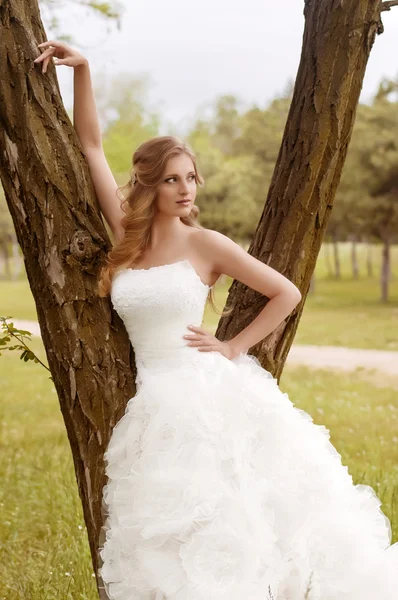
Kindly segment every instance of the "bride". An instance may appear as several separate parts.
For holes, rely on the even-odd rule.
[[[124,415],[114,428],[104,457],[108,480],[103,491],[104,524],[99,549],[101,564],[98,574],[109,600],[376,600],[395,600],[398,596],[398,544],[391,545],[391,526],[372,487],[354,484],[325,427],[315,425],[308,414],[294,406],[272,376],[247,351],[274,330],[300,302],[301,296],[295,285],[279,273],[248,254],[226,236],[199,226],[195,202],[197,186],[203,184],[192,150],[179,139],[169,136],[156,137],[142,144],[133,155],[133,172],[124,204],[118,202],[116,185],[103,152],[88,63],[83,56],[63,43],[52,41],[41,44],[42,55],[35,59],[45,73],[50,59],[74,68],[74,124],[87,159],[101,209],[113,233],[115,241],[99,277],[99,294],[110,298],[129,335],[137,364],[137,394],[128,401]],[[201,326],[206,299],[212,298],[212,287],[223,272],[270,298],[260,315],[228,342],[218,340]]]

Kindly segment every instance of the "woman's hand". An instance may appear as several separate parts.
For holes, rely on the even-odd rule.
[[[64,43],[56,41],[48,41],[37,45],[42,50],[42,54],[34,60],[34,63],[43,63],[42,72],[46,73],[49,62],[53,58],[56,65],[66,65],[74,68],[80,65],[87,64],[87,59],[77,51],[70,47]]]
[[[230,360],[234,358],[239,354],[228,341],[224,342],[219,340],[214,336],[200,327],[194,326],[187,326],[194,333],[190,334],[184,335],[184,339],[190,340],[187,345],[190,346],[197,347],[199,351],[204,352],[217,351]]]

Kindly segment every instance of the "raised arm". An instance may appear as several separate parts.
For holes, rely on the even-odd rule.
[[[65,65],[74,68],[74,109],[73,116],[75,129],[88,162],[90,173],[102,212],[117,242],[122,238],[124,233],[120,223],[124,213],[121,208],[120,201],[117,196],[117,184],[106,159],[103,149],[99,121],[93,91],[88,60],[75,50],[63,43],[56,41],[49,41],[39,45],[42,52],[41,56],[36,59],[35,63],[43,63],[42,72],[46,72],[49,61],[54,57],[55,65]]]

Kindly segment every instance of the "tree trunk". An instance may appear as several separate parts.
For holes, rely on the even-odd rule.
[[[359,269],[357,253],[357,240],[355,234],[353,237],[352,235],[351,255],[352,273],[352,278],[356,281],[359,277]]]
[[[4,236],[1,242],[1,250],[3,257],[4,273],[4,277],[7,281],[11,279],[11,271],[10,258],[8,244],[8,236]]]
[[[13,233],[11,242],[12,244],[13,268],[12,275],[12,280],[19,280],[22,270],[23,264],[20,253],[20,249],[16,238]]]
[[[305,26],[302,53],[291,106],[280,150],[265,206],[253,240],[249,248],[250,253],[285,275],[299,287],[304,299],[288,318],[264,341],[250,350],[265,367],[279,378],[299,322],[343,167],[351,135],[367,62],[376,34],[380,27],[380,0],[305,0]],[[234,314],[221,318],[216,336],[225,340],[233,337],[255,317],[269,299],[234,280],[226,305],[234,308]]]
[[[37,46],[45,37],[36,0],[12,0],[5,3],[0,0],[0,15],[2,26],[2,41],[0,47],[0,148],[0,174],[7,202],[24,257],[26,271],[35,301],[42,337],[70,443],[95,571],[97,567],[97,547],[102,518],[101,512],[102,488],[105,483],[103,457],[113,426],[122,417],[127,400],[135,394],[134,381],[135,373],[128,338],[121,321],[111,309],[109,300],[96,297],[95,288],[100,262],[110,245],[93,192],[86,164],[73,128],[63,107],[53,66],[44,77],[40,67],[32,65],[39,53]]]
[[[334,265],[334,269],[335,279],[340,279],[341,277],[341,266],[339,254],[338,239],[336,235],[334,235],[333,238],[333,249]]]
[[[389,298],[389,285],[391,274],[391,262],[390,241],[388,237],[383,240],[382,255],[382,261],[380,277],[381,291],[381,301],[387,303]]]
[[[311,295],[313,295],[315,294],[316,286],[316,282],[315,271],[314,271],[311,277],[309,289],[309,292],[307,292]]]
[[[333,275],[333,271],[332,266],[330,260],[330,245],[328,242],[323,244],[325,260],[326,268],[329,279]]]
[[[372,250],[372,246],[371,242],[368,240],[366,241],[367,253],[366,263],[367,265],[367,273],[368,277],[373,277],[373,271]]]

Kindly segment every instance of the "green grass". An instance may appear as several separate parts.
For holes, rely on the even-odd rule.
[[[16,281],[12,281],[0,280],[0,316],[11,316],[16,319],[37,320],[37,314],[33,296],[27,279],[25,276],[23,279]]]
[[[0,358],[1,403],[0,414],[1,479],[0,498],[2,517],[0,521],[0,600],[93,600],[97,598],[89,550],[68,441],[54,388],[44,368],[32,362],[23,363],[15,352],[5,352]],[[398,538],[398,504],[395,495],[398,491],[398,459],[397,408],[398,377],[381,381],[375,374],[364,372],[349,374],[289,367],[285,370],[281,383],[282,390],[287,392],[296,406],[309,412],[316,422],[330,428],[332,442],[341,454],[356,482],[373,485],[383,502],[383,509],[392,522],[395,542]],[[40,341],[36,338],[31,346],[45,363],[45,353]]]

